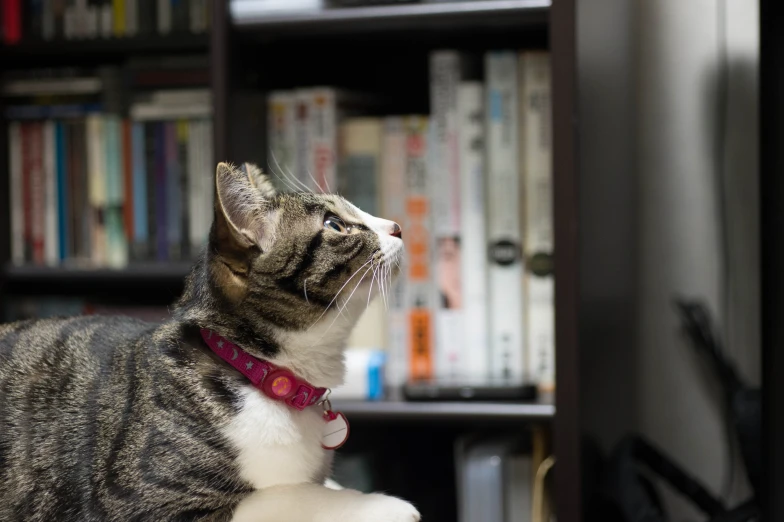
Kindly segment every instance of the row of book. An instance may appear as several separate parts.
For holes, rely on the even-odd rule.
[[[16,44],[22,41],[49,40],[70,40],[132,37],[140,35],[183,33],[206,33],[210,26],[210,3],[206,0],[0,0],[0,28],[3,42],[9,45]]]
[[[151,92],[131,105],[128,118],[104,111],[100,103],[8,106],[7,115],[17,117],[8,124],[12,258],[14,264],[61,265],[121,268],[134,261],[170,261],[189,260],[204,245],[211,223],[212,197],[212,141],[211,102],[208,90],[166,90]]]
[[[293,173],[297,185],[327,192],[334,188],[365,211],[402,223],[407,251],[406,272],[390,296],[387,314],[379,302],[366,311],[351,340],[353,346],[384,346],[388,353],[386,376],[392,386],[417,378],[457,381],[535,381],[544,390],[554,389],[554,303],[550,94],[550,65],[548,52],[491,51],[478,57],[447,50],[433,52],[430,57],[431,114],[381,117],[360,115],[372,101],[334,88],[320,87],[274,92],[268,96],[268,134],[272,167]]]

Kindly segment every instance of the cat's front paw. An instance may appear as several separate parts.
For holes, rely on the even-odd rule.
[[[421,516],[414,506],[403,500],[390,496],[379,494],[363,495],[361,501],[357,503],[356,508],[350,512],[344,522],[420,522]]]

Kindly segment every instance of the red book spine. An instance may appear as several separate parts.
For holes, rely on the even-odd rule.
[[[123,210],[124,218],[124,227],[127,240],[130,244],[134,238],[134,225],[133,174],[131,132],[131,122],[124,119],[122,127],[122,153],[123,169],[124,191],[124,206]]]
[[[6,44],[17,44],[21,39],[21,0],[3,0],[3,21],[4,25],[3,36]]]

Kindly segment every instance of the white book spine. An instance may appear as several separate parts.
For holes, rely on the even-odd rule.
[[[106,266],[106,235],[104,226],[99,217],[105,210],[107,201],[106,184],[106,160],[105,131],[103,117],[98,115],[90,115],[86,121],[88,176],[88,197],[93,218],[92,226],[91,259],[95,266]]]
[[[13,265],[24,265],[24,219],[22,178],[24,174],[23,170],[22,151],[21,124],[17,122],[9,122],[8,132],[9,138],[9,156],[10,190],[11,226],[11,253]]]
[[[518,111],[517,54],[512,52],[501,51],[487,53],[485,67],[487,82],[487,142],[488,188],[487,192],[489,259],[490,321],[491,343],[491,377],[505,379],[521,379],[525,377],[523,350],[523,308],[522,293],[523,285],[522,242],[518,150]]]
[[[337,189],[337,180],[336,171],[338,123],[337,93],[331,88],[316,88],[311,91],[309,112],[310,132],[309,178],[311,188],[315,192],[331,192]]]
[[[57,266],[59,259],[59,236],[57,208],[58,207],[55,156],[55,125],[53,121],[48,121],[43,124],[43,157],[45,205],[44,210],[44,259],[46,264],[50,266]]]
[[[552,172],[550,64],[548,52],[526,52],[520,54],[521,116],[521,162],[523,173],[525,201],[525,233],[524,250],[526,262],[526,343],[528,360],[531,376],[543,391],[552,391],[555,386],[555,362],[554,277],[552,266],[554,247]]]
[[[105,3],[100,9],[100,35],[104,38],[111,38],[113,35],[113,8],[112,3]]]
[[[463,314],[470,319],[463,322],[463,326],[465,374],[471,379],[483,379],[489,376],[490,358],[488,327],[488,278],[485,200],[485,163],[484,159],[485,145],[484,88],[481,82],[462,82],[458,90],[459,138],[461,184],[462,236],[461,240],[462,254]]]
[[[381,187],[382,197],[382,216],[404,226],[405,222],[405,201],[406,137],[403,117],[389,117],[384,120],[383,138]],[[406,317],[407,309],[405,299],[405,260],[401,272],[390,287],[388,296],[387,329],[387,360],[385,374],[387,384],[393,388],[400,388],[407,380],[408,358],[407,346],[408,332]],[[403,230],[405,237],[407,231]]]
[[[289,173],[297,173],[296,125],[295,115],[296,103],[296,95],[290,91],[274,91],[268,95],[267,130],[269,156],[267,162],[275,185],[284,190],[290,190],[294,188],[291,183]]]
[[[172,11],[171,0],[158,0],[157,7],[157,18],[158,32],[161,34],[167,34],[171,32],[172,28]]]
[[[436,376],[440,378],[463,378],[468,371],[464,358],[463,315],[463,290],[461,269],[462,253],[461,240],[460,175],[458,141],[458,117],[457,92],[460,79],[460,55],[454,51],[437,51],[430,55],[430,82],[433,129],[435,140],[431,157],[433,218],[435,241],[435,273],[439,295],[436,314]]]

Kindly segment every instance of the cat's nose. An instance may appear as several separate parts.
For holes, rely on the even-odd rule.
[[[391,235],[398,238],[402,239],[402,231],[400,226],[396,222],[392,222],[392,224],[390,234]]]

